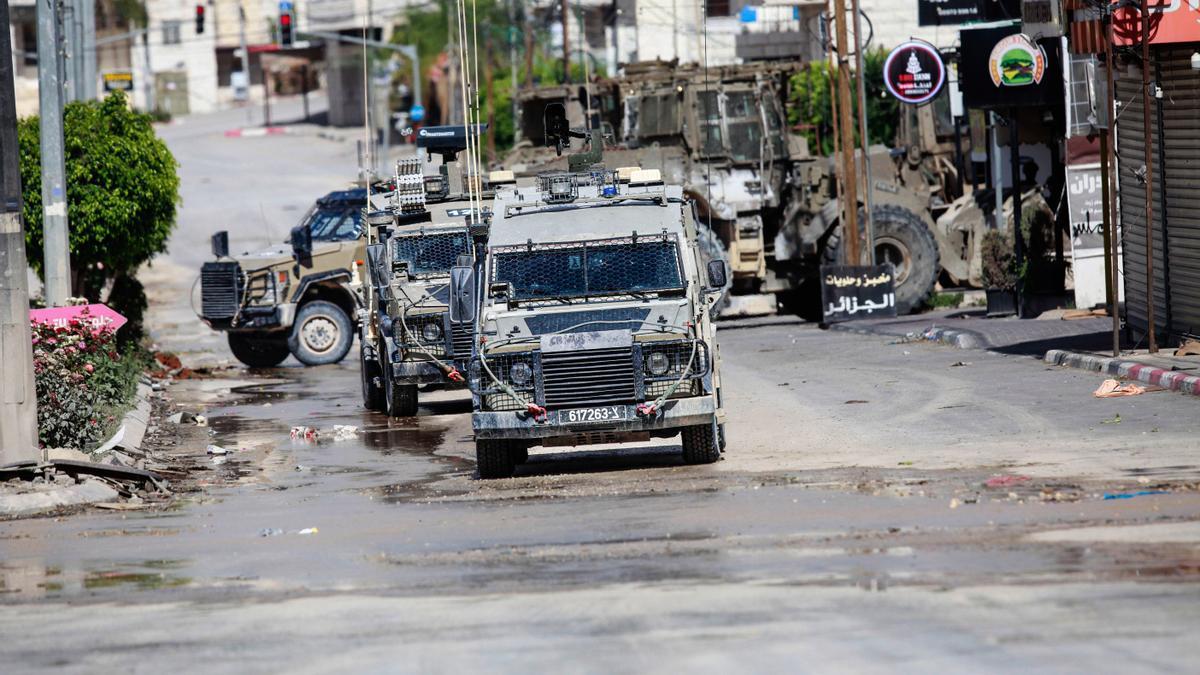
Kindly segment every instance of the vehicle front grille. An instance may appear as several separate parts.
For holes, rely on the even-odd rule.
[[[401,335],[400,342],[410,355],[410,359],[414,357],[418,360],[425,360],[426,357],[445,358],[447,344],[443,335],[431,341],[423,337],[423,330],[426,325],[433,324],[441,329],[444,325],[445,313],[427,313],[425,314],[411,314],[407,316],[402,324],[397,326]]]
[[[592,406],[631,402],[635,400],[635,375],[631,347],[579,351],[542,353],[542,366],[546,407],[551,409],[578,406]]]
[[[204,318],[212,320],[227,320],[235,317],[241,304],[242,276],[240,266],[237,262],[208,262],[203,264],[201,271],[201,313]]]
[[[474,334],[473,324],[466,322],[465,323],[451,324],[451,348],[453,357],[457,359],[465,359],[470,357],[472,353]]]

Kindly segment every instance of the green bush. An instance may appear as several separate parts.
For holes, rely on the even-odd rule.
[[[74,296],[96,298],[107,279],[134,273],[140,265],[164,250],[175,222],[179,191],[176,160],[155,133],[149,116],[131,111],[124,93],[115,92],[102,101],[68,103],[64,111],[67,198]],[[43,224],[40,153],[38,117],[27,117],[18,123],[18,133],[27,251],[30,265],[40,273],[43,265]]]
[[[813,153],[824,155],[832,154],[834,133],[836,121],[833,115],[833,96],[836,90],[836,72],[827,61],[813,61],[792,76],[788,104],[788,119],[790,124],[800,126]],[[883,66],[888,54],[886,49],[876,48],[864,52],[865,90],[869,142],[893,145],[899,120],[899,102],[887,93],[883,78]],[[851,84],[852,111],[858,111],[856,81],[852,77]],[[856,122],[854,127],[856,142],[859,136]]]
[[[114,332],[110,330],[95,331],[83,322],[73,318],[66,326],[32,322],[35,382],[37,395],[39,441],[43,447],[63,447],[83,450],[93,448],[117,427],[119,417],[134,398],[138,379],[149,363],[149,357],[134,344],[119,353]]]

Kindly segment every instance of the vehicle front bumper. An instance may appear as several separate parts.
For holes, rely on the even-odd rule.
[[[249,333],[282,330],[290,330],[294,322],[297,309],[297,303],[283,303],[276,306],[249,306],[242,309],[238,317],[238,322],[235,327],[230,319],[212,319],[201,317],[203,321],[215,330],[234,332],[245,332]]]
[[[637,405],[626,405],[626,419],[613,422],[574,424],[559,423],[560,411],[549,411],[543,421],[538,422],[530,412],[476,412],[471,416],[476,439],[541,439],[599,432],[631,433],[673,429],[704,424],[712,424],[718,413],[715,397],[710,395],[668,400],[656,415],[637,416]]]
[[[393,381],[403,384],[440,384],[450,388],[459,388],[467,386],[465,382],[455,382],[447,378],[441,369],[431,361],[404,361],[392,364]]]

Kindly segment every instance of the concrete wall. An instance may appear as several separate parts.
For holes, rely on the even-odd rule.
[[[214,32],[207,27],[203,34],[195,34],[195,2],[191,0],[147,0],[146,5],[151,27],[148,34],[151,75],[150,84],[154,85],[160,73],[186,73],[187,109],[188,114],[210,112],[217,109],[217,77]],[[145,49],[140,43],[134,53],[135,106],[147,107],[146,94]],[[165,24],[179,21],[179,42],[174,44],[165,43]],[[159,97],[157,91],[154,96],[156,105]],[[176,115],[182,111],[172,110]]]

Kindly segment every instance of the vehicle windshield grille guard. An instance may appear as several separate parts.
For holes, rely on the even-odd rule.
[[[456,264],[458,256],[472,254],[471,239],[466,227],[452,229],[426,230],[411,234],[395,234],[390,240],[392,259],[394,263],[407,263],[409,274],[415,277],[448,276],[452,267]]]
[[[501,246],[491,248],[490,282],[507,282],[510,286],[510,300],[526,301],[624,295],[643,293],[678,292],[684,290],[681,258],[676,236],[664,232],[660,234],[632,236],[599,240]]]

